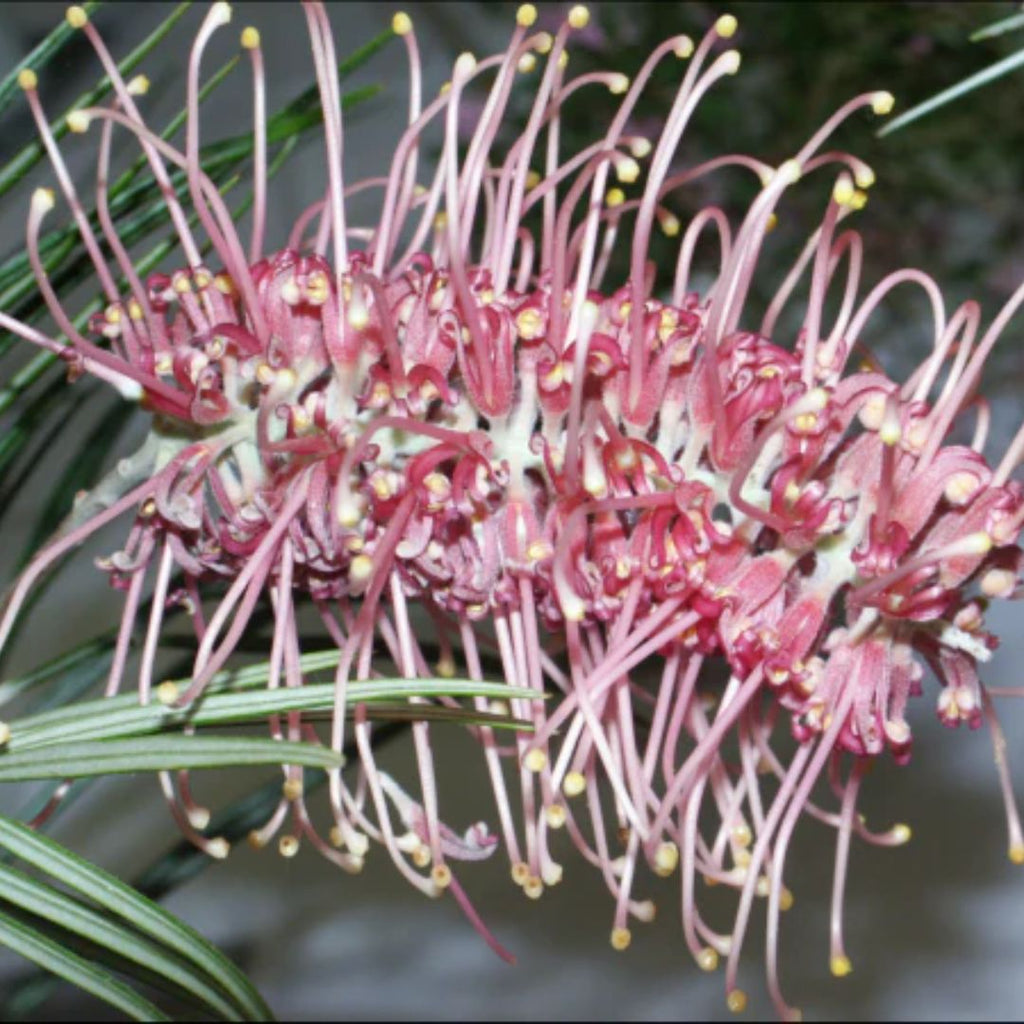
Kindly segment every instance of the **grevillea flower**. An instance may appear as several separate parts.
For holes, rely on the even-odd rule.
[[[33,583],[60,556],[116,517],[134,517],[125,546],[103,564],[126,603],[106,692],[119,691],[144,592],[153,590],[138,672],[139,699],[190,705],[228,662],[258,608],[273,614],[270,686],[301,686],[299,605],[315,608],[340,655],[330,744],[340,750],[352,733],[360,756],[357,781],[330,772],[331,842],[319,836],[307,813],[300,769],[288,768],[280,808],[252,838],[263,846],[290,823],[279,848],[293,854],[303,837],[346,870],[359,870],[372,837],[413,884],[429,896],[451,890],[486,936],[448,863],[505,852],[514,882],[532,899],[563,878],[554,851],[572,846],[601,873],[613,898],[611,944],[626,949],[632,919],[651,920],[656,876],[681,875],[684,941],[702,970],[725,958],[728,1006],[744,1008],[736,972],[756,897],[766,898],[768,984],[780,1014],[789,1015],[776,975],[779,914],[793,898],[785,883],[786,850],[799,819],[810,815],[837,830],[830,958],[836,976],[850,972],[840,917],[851,838],[885,846],[907,841],[907,825],[872,831],[855,810],[861,778],[875,757],[911,758],[907,702],[924,691],[924,665],[935,671],[937,713],[948,726],[989,724],[1006,801],[1012,861],[1024,862],[1024,848],[995,710],[977,671],[996,645],[982,618],[989,599],[1017,594],[1024,493],[1011,477],[1024,449],[1023,431],[993,468],[983,457],[989,412],[975,393],[988,353],[1024,298],[1020,288],[979,339],[979,307],[968,301],[949,316],[936,284],[915,269],[895,272],[861,295],[861,237],[839,223],[862,206],[874,173],[855,156],[824,148],[837,125],[864,108],[887,114],[893,97],[874,91],[851,100],[779,167],[736,153],[688,167],[679,144],[701,96],[740,67],[739,53],[719,46],[737,27],[727,14],[695,45],[681,34],[658,46],[631,81],[619,71],[570,77],[565,47],[590,16],[575,6],[554,34],[533,30],[537,11],[525,4],[504,53],[456,59],[449,85],[426,102],[411,19],[394,16],[411,68],[408,126],[377,179],[347,182],[334,41],[322,6],[303,6],[324,113],[326,181],[281,249],[268,248],[263,64],[257,30],[242,33],[254,70],[256,204],[251,237],[243,239],[199,162],[198,90],[204,49],[232,12],[223,2],[208,9],[188,60],[185,152],[150,131],[98,33],[79,7],[69,9],[115,85],[112,105],[71,114],[72,130],[100,132],[96,237],[43,114],[34,73],[21,78],[59,184],[33,195],[26,245],[61,341],[2,316],[0,325],[142,400],[153,416],[149,440],[81,503],[66,531],[43,550],[17,583],[0,627],[2,645]],[[510,710],[533,724],[506,747],[480,726],[481,763],[493,786],[497,828],[450,829],[459,795],[436,791],[430,725],[412,726],[419,780],[404,787],[376,767],[365,707],[344,718],[348,682],[372,677],[382,656],[412,680],[437,673],[482,679],[486,665],[537,695]],[[106,213],[105,177],[113,131],[134,137],[161,186],[178,167],[187,173],[189,205],[164,192],[181,246],[182,269],[140,280]],[[932,302],[934,346],[903,383],[853,357],[864,328],[890,290],[915,283]],[[799,179],[814,176],[833,186],[821,218],[760,321],[745,301],[778,205]],[[107,303],[82,334],[49,283],[39,257],[39,231],[59,196],[73,212]],[[683,221],[673,207],[682,186],[727,165],[749,170],[762,186],[741,221],[712,206]],[[177,603],[192,617],[196,644],[192,681],[184,693],[153,686],[163,616]],[[656,67],[679,61],[679,90],[655,140],[631,132],[631,114]],[[578,153],[561,152],[558,126],[576,104],[609,90],[615,103],[604,134]],[[166,797],[189,838],[217,857],[227,844],[202,834],[207,815],[165,776]],[[732,931],[714,930],[698,907],[696,876],[736,890]],[[654,231],[681,237],[670,290],[655,292],[649,249]],[[524,130],[506,144],[500,131],[513,89],[533,96]],[[381,197],[374,222],[354,226],[345,201],[363,191]],[[718,275],[698,289],[693,256],[711,234]],[[294,713],[272,733],[320,742],[312,726]],[[975,407],[977,425],[970,445],[951,443],[953,425]],[[628,279],[606,282],[611,253],[628,253]],[[439,142],[437,168],[420,180],[427,140]],[[792,298],[805,278],[809,297],[798,309]]]

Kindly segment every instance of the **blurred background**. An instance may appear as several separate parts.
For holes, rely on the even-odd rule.
[[[494,958],[449,900],[431,904],[409,889],[378,850],[359,879],[343,876],[308,850],[290,861],[243,847],[174,894],[166,904],[235,956],[282,1018],[327,1019],[701,1019],[726,1017],[721,974],[701,975],[686,955],[680,931],[676,882],[647,880],[643,890],[660,905],[656,923],[636,926],[630,950],[616,954],[607,943],[613,905],[591,868],[566,855],[566,880],[535,905],[508,881],[504,861],[467,866],[460,877],[494,933],[519,956],[514,969]],[[797,904],[783,919],[782,970],[785,992],[811,1019],[1017,1019],[1024,994],[1024,875],[1007,862],[1003,815],[987,734],[943,731],[926,696],[914,710],[915,755],[908,769],[881,764],[864,786],[863,810],[874,828],[905,820],[915,829],[909,847],[886,851],[854,844],[847,900],[847,944],[855,972],[841,981],[828,973],[828,908],[834,836],[812,822],[800,828],[786,871]],[[1024,46],[1021,33],[970,44],[971,31],[1019,9],[1011,3],[789,3],[592,4],[593,22],[571,48],[571,71],[609,68],[633,74],[657,41],[683,30],[697,37],[726,9],[739,16],[743,68],[704,100],[679,152],[680,164],[739,151],[776,163],[790,156],[841,103],[864,90],[889,89],[903,110]],[[981,301],[986,323],[1024,276],[1024,71],[1019,71],[881,140],[871,115],[854,116],[834,141],[870,162],[879,177],[855,226],[865,236],[864,294],[885,272],[912,264],[936,276],[951,309],[969,296]],[[96,785],[54,828],[54,837],[123,877],[129,877],[177,838],[152,779]],[[416,24],[429,97],[449,75],[452,58],[465,49],[482,55],[504,46],[516,5],[497,3],[417,3],[406,5]],[[407,79],[402,48],[394,42],[346,85],[379,84],[384,90],[346,121],[346,173],[351,180],[382,172],[405,119]],[[120,604],[89,562],[115,545],[116,531],[82,551],[58,596],[40,604],[21,644],[23,664],[53,644],[55,621],[68,644],[110,624]],[[292,4],[236,4],[234,25],[260,27],[268,66],[271,111],[309,86],[312,72],[303,20]],[[920,359],[928,342],[925,299],[898,291],[865,340],[894,376]],[[481,758],[468,740],[449,727],[441,769],[442,804],[454,826],[462,827],[487,813]],[[996,399],[994,451],[999,452],[1020,420],[1024,362],[1020,316],[991,362],[988,393]],[[202,14],[196,9],[143,69],[154,83],[144,109],[158,124],[181,105],[187,46]],[[314,144],[273,185],[269,239],[281,245],[295,216],[323,190],[323,156]],[[0,5],[0,75],[63,18],[63,3]],[[824,181],[792,189],[772,239],[781,272],[821,216],[829,184]],[[40,87],[49,110],[60,110],[99,75],[91,51],[80,41],[71,43]],[[94,15],[114,54],[125,54],[167,11],[157,4],[116,4]],[[985,676],[989,684],[1018,685],[1024,642],[1020,607],[1003,604],[989,623],[1004,640]],[[330,4],[340,57],[390,25],[391,5]],[[236,76],[204,111],[204,142],[245,130],[251,116],[245,76]],[[756,1018],[769,1014],[756,927],[740,976]],[[599,133],[608,112],[598,104],[579,103],[563,124],[567,150]],[[669,63],[646,95],[637,124],[651,131],[670,106],[676,81]],[[739,211],[752,197],[749,182],[722,178],[692,196],[694,210],[711,199]],[[0,257],[21,247],[26,202],[0,206]],[[1024,783],[1024,709],[1009,705],[1004,714],[1015,778]],[[78,1019],[104,1010],[68,989],[45,1004],[45,1017]],[[28,111],[8,118],[0,137],[0,163],[31,136]],[[30,489],[18,495],[6,547],[31,525],[35,496]],[[225,778],[201,794],[213,805],[246,788],[246,780]],[[0,993],[22,968],[0,953]],[[145,426],[140,420],[108,461],[133,450]],[[234,31],[218,35],[210,55],[231,52]],[[91,158],[92,146],[67,146],[70,163]],[[401,774],[406,743],[384,754]],[[11,811],[23,795],[3,793],[0,810]],[[555,24],[565,6],[551,4],[541,16]],[[770,272],[755,301],[773,292]],[[5,581],[13,567],[0,550]]]

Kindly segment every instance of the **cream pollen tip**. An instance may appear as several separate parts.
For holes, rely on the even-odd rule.
[[[889,114],[893,109],[895,102],[894,96],[889,91],[878,91],[871,96],[871,104],[873,112],[880,117]]]
[[[391,24],[392,30],[396,35],[401,36],[407,35],[411,32],[413,27],[412,20],[408,13],[402,11],[398,11],[393,15]]]
[[[798,181],[802,175],[802,168],[800,163],[795,159],[788,159],[782,163],[778,169],[777,173],[785,184],[792,184]]]
[[[139,74],[131,79],[127,84],[126,88],[129,94],[133,96],[142,96],[148,93],[150,86],[150,79],[144,74]]]
[[[281,837],[278,843],[278,851],[281,856],[285,858],[292,858],[298,853],[300,845],[298,838],[293,835],[286,835]]]
[[[630,80],[628,76],[622,73],[615,73],[609,83],[609,91],[614,95],[619,95],[624,93],[629,89]]]
[[[455,74],[467,76],[473,73],[477,66],[477,59],[473,53],[466,51],[459,55],[456,61],[454,68]]]
[[[206,829],[210,822],[211,818],[211,813],[209,809],[201,806],[193,806],[187,812],[187,818],[192,827],[199,831]]]
[[[80,134],[85,133],[88,129],[92,120],[89,115],[83,111],[79,110],[68,112],[65,119],[65,123],[69,131],[73,133]]]
[[[830,961],[830,969],[832,974],[838,978],[844,977],[850,974],[853,969],[850,959],[845,955],[838,955],[832,957]]]
[[[553,36],[548,32],[541,32],[538,36],[535,46],[536,51],[542,55],[549,53],[553,45]]]
[[[544,751],[537,748],[533,748],[525,754],[524,765],[530,772],[539,773],[543,771],[549,761]]]
[[[673,48],[674,55],[679,59],[687,59],[693,54],[695,47],[691,38],[685,35],[680,37]]]
[[[741,989],[734,989],[728,993],[726,1002],[729,1010],[734,1013],[740,1013],[745,1010],[747,1003],[747,996]]]
[[[9,741],[11,737],[11,730],[9,725],[5,722],[0,722],[0,746],[6,745]]]
[[[218,837],[209,841],[206,845],[206,851],[208,855],[216,859],[221,860],[225,859],[228,855],[230,851],[230,843],[222,837]]]
[[[253,26],[248,26],[243,29],[240,38],[241,45],[244,49],[251,50],[259,48],[261,40],[259,30]]]
[[[1008,849],[1008,857],[1011,862],[1016,865],[1024,865],[1024,843],[1017,842],[1010,845]]]
[[[567,20],[570,26],[575,29],[583,29],[589,24],[590,18],[590,11],[585,5],[577,5],[570,10]]]
[[[741,66],[742,60],[741,53],[734,49],[724,52],[719,59],[720,60],[724,70],[728,74],[736,74]]]
[[[232,16],[232,10],[231,5],[223,0],[219,2],[215,3],[210,11],[210,17],[213,23],[220,26],[230,23]]]
[[[73,5],[68,8],[65,15],[67,23],[74,29],[81,29],[89,21],[88,14],[84,8],[78,5]]]
[[[629,929],[620,927],[612,930],[610,937],[610,943],[613,949],[617,951],[624,951],[630,946],[632,936]]]
[[[586,779],[584,775],[577,771],[570,771],[566,776],[563,782],[562,788],[565,795],[571,798],[582,794],[586,788]]]
[[[535,5],[528,3],[520,6],[517,11],[516,16],[516,21],[519,26],[525,28],[531,27],[536,21],[538,14]]]
[[[717,19],[714,27],[716,34],[723,38],[731,38],[735,33],[738,27],[738,22],[735,16],[728,14],[724,14]]]
[[[26,92],[35,90],[38,85],[38,77],[35,71],[29,68],[24,68],[19,73],[17,79],[19,87]]]
[[[154,692],[159,703],[165,706],[169,706],[173,704],[178,700],[179,694],[179,689],[176,683],[168,680],[161,683],[157,686]]]

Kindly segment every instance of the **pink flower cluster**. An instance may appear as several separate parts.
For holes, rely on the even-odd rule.
[[[154,596],[137,673],[141,700],[150,701],[163,616],[177,603],[191,616],[197,642],[188,692],[156,695],[183,705],[195,701],[229,660],[258,609],[271,609],[270,686],[301,686],[299,606],[312,605],[339,654],[331,743],[340,750],[351,732],[360,752],[357,781],[330,773],[331,843],[311,825],[299,768],[288,768],[280,807],[253,841],[279,840],[289,856],[303,837],[349,871],[361,867],[369,837],[382,842],[406,878],[431,896],[450,888],[488,939],[447,862],[492,855],[500,836],[516,882],[532,898],[561,880],[558,831],[602,873],[615,902],[612,945],[629,945],[629,920],[653,917],[643,865],[662,877],[681,872],[685,942],[703,970],[726,958],[729,1007],[744,1008],[736,972],[755,897],[767,897],[768,983],[780,1014],[788,1014],[775,971],[779,913],[793,900],[784,882],[785,852],[797,822],[808,814],[838,830],[830,963],[837,976],[850,970],[840,927],[843,884],[851,836],[887,846],[907,841],[907,825],[872,832],[856,812],[857,789],[869,761],[889,750],[901,764],[910,759],[909,698],[923,692],[924,664],[938,677],[937,710],[944,724],[1000,727],[977,669],[996,645],[982,618],[988,600],[1018,592],[1024,491],[1011,477],[1024,445],[1020,434],[994,469],[983,458],[989,411],[975,393],[984,361],[1024,296],[1019,290],[979,339],[979,308],[968,302],[948,316],[935,283],[916,270],[893,273],[860,298],[861,237],[839,223],[862,207],[874,175],[857,157],[823,148],[834,128],[863,107],[886,114],[893,98],[877,91],[852,100],[778,168],[740,154],[680,166],[679,141],[702,95],[741,63],[736,50],[714,51],[737,27],[725,14],[697,45],[678,35],[654,50],[632,82],[619,72],[567,76],[567,42],[590,18],[575,6],[555,34],[532,30],[537,12],[525,4],[506,51],[482,60],[460,55],[446,89],[424,104],[415,34],[406,14],[394,18],[412,67],[408,123],[383,177],[347,185],[334,43],[323,7],[303,5],[323,105],[327,185],[280,251],[264,256],[267,187],[263,67],[258,32],[242,33],[255,72],[256,210],[248,247],[198,161],[200,64],[204,50],[231,10],[220,2],[209,9],[189,57],[187,146],[181,153],[152,133],[86,13],[70,8],[114,83],[113,104],[74,112],[69,127],[102,131],[96,201],[108,262],[48,128],[31,72],[21,79],[65,198],[92,254],[107,303],[81,335],[48,282],[37,251],[40,225],[57,197],[38,190],[29,217],[28,250],[64,344],[0,314],[0,324],[141,398],[154,415],[151,439],[88,499],[70,529],[41,553],[17,585],[0,628],[2,644],[32,583],[62,554],[118,515],[135,514],[126,545],[106,565],[126,604],[107,692],[121,687],[146,586]],[[414,724],[419,798],[376,767],[366,708],[344,715],[348,682],[387,673],[484,679],[486,665],[537,695],[509,709],[533,725],[503,747],[490,726],[476,729],[495,796],[498,836],[478,824],[461,836],[442,824],[429,724]],[[160,184],[179,166],[216,265],[203,264],[185,206],[167,192],[186,267],[140,281],[105,209],[110,137],[115,127],[134,135]],[[908,282],[924,289],[934,310],[934,348],[904,383],[851,361],[864,327],[891,289]],[[802,176],[833,176],[827,207],[760,324],[750,322],[745,303],[777,205]],[[681,186],[729,164],[750,170],[763,186],[739,225],[712,206],[682,225],[669,206]],[[658,140],[630,134],[630,116],[655,67],[687,60]],[[559,121],[599,87],[618,97],[605,134],[577,154],[560,152]],[[739,894],[731,935],[713,930],[697,904],[696,875]],[[188,836],[216,856],[225,843],[202,834],[207,815],[165,775],[165,794]],[[671,292],[655,294],[649,248],[653,231],[681,237]],[[512,90],[524,79],[534,95],[525,130],[508,146],[497,141]],[[349,223],[345,199],[368,189],[380,192],[379,216],[368,228]],[[780,337],[775,326],[804,277],[810,291],[796,338]],[[1013,861],[1024,862],[1024,842],[1000,752]],[[418,154],[432,128],[440,131],[440,160],[422,184]],[[695,252],[714,238],[718,270],[709,286],[694,270]],[[970,445],[949,443],[953,424],[973,405],[978,422]],[[295,713],[273,733],[320,742],[313,727]],[[629,280],[603,284],[616,246],[629,252]],[[466,89],[487,89],[465,135]],[[823,322],[831,294],[841,296],[833,323]]]

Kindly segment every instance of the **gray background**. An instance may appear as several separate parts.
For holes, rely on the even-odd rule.
[[[609,949],[612,903],[593,870],[566,850],[566,881],[535,905],[508,881],[504,860],[469,866],[459,875],[495,934],[520,957],[511,969],[491,955],[450,901],[429,902],[406,887],[381,850],[374,850],[363,876],[349,879],[306,849],[293,861],[241,848],[169,899],[168,905],[238,957],[282,1018],[554,1018],[673,1019],[725,1018],[721,973],[704,976],[690,962],[680,935],[677,881],[643,880],[637,891],[658,900],[658,921],[635,926],[633,946],[623,954]],[[854,844],[847,901],[847,946],[856,970],[842,982],[828,975],[827,917],[833,847],[832,833],[810,822],[799,830],[786,874],[797,904],[783,919],[783,979],[790,1001],[815,1018],[1018,1018],[1024,989],[1024,877],[1006,861],[1003,817],[987,734],[945,731],[934,721],[932,692],[913,709],[917,748],[909,769],[881,765],[865,784],[864,809],[875,828],[903,819],[916,835],[909,847],[886,851]],[[154,783],[143,780],[107,783],[73,809],[54,833],[69,845],[127,878],[176,838]],[[466,47],[481,53],[501,44],[507,25],[472,4],[411,4],[426,65],[427,96],[446,78],[450,58]],[[313,80],[302,18],[289,4],[238,5],[234,24],[211,53],[228,53],[237,29],[250,21],[261,27],[270,71],[272,110]],[[388,93],[350,123],[345,159],[350,180],[380,171],[404,116],[406,79],[400,46],[392,46],[359,79],[386,84]],[[23,662],[52,642],[55,622],[68,637],[87,636],[117,613],[118,600],[94,573],[84,552],[60,599],[38,608]],[[460,827],[486,813],[481,760],[470,743],[447,729],[440,791],[452,825]],[[0,70],[6,69],[63,15],[63,5],[39,3],[0,6]],[[271,190],[274,201],[270,238],[282,241],[292,216],[323,188],[320,154],[310,151]],[[180,34],[144,68],[159,86],[146,101],[156,120],[178,105],[186,34]],[[990,619],[1005,640],[985,678],[993,684],[1017,684],[1024,648],[1019,605],[1001,605]],[[331,9],[341,55],[389,24],[392,6],[338,3]],[[116,54],[127,52],[159,14],[149,4],[112,6],[97,19]],[[93,63],[83,59],[61,68],[58,80],[44,82],[44,98],[54,111],[97,74]],[[211,138],[249,123],[244,90],[234,99],[229,91],[203,117]],[[741,976],[756,1017],[771,1013],[763,989],[760,936],[752,935]],[[1024,714],[1011,703],[1004,712],[1015,777],[1024,781]],[[0,213],[3,250],[17,247],[25,210],[8,205]],[[58,1016],[74,1019],[94,1009],[70,993],[50,1004]],[[665,5],[665,32],[699,29],[692,14]],[[243,783],[230,778],[202,794],[215,803]],[[18,966],[0,953],[0,985]],[[90,547],[93,553],[112,547],[117,530]],[[33,514],[30,493],[19,502],[23,522]],[[744,59],[757,61],[757,40],[746,40]],[[404,761],[398,749],[384,759]]]

